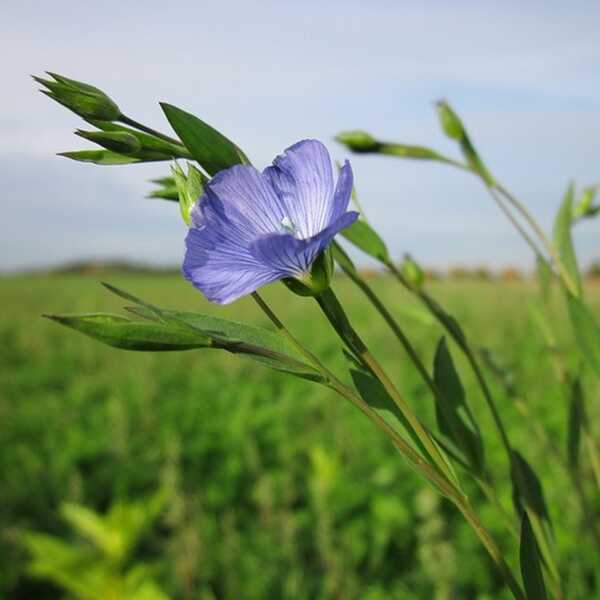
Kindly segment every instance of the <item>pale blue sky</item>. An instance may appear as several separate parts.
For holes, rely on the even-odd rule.
[[[168,173],[167,163],[110,168],[76,163],[54,156],[55,152],[88,147],[71,132],[83,122],[39,93],[28,75],[50,70],[95,84],[110,93],[126,113],[152,126],[169,131],[157,103],[163,99],[195,113],[237,141],[260,168],[291,143],[310,136],[325,141],[335,159],[348,156],[332,139],[339,130],[363,128],[385,139],[428,145],[456,155],[455,147],[440,133],[432,103],[445,96],[463,117],[489,166],[549,226],[569,178],[583,185],[600,181],[600,4],[591,2],[421,2],[365,1],[140,2],[5,1],[0,28],[3,93],[0,98],[0,176],[3,205],[0,270],[56,264],[80,257],[124,258],[161,264],[180,263],[185,230],[173,205],[143,198],[150,188],[147,179]],[[384,234],[395,257],[408,250],[424,263],[441,268],[454,263],[531,266],[530,252],[496,210],[475,179],[442,166],[380,157],[350,156],[360,197],[372,223]],[[600,258],[600,219],[577,227],[577,245],[584,263]]]

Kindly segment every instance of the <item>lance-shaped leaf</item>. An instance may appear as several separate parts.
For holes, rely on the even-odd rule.
[[[585,421],[585,413],[583,391],[580,378],[576,377],[570,382],[569,417],[567,443],[567,454],[570,467],[575,470],[579,470],[579,455],[581,436]]]
[[[247,157],[235,144],[215,129],[195,116],[167,103],[161,103],[162,108],[173,129],[194,158],[211,176],[222,170],[238,164],[249,164]]]
[[[567,189],[561,205],[557,213],[554,224],[554,241],[560,257],[561,262],[573,286],[569,291],[578,297],[581,297],[581,280],[575,251],[572,238],[571,229],[573,217],[573,203],[574,187],[571,183]]]
[[[150,192],[147,196],[149,198],[157,198],[175,202],[179,202],[179,196],[174,177],[163,177],[150,180],[150,181],[158,186],[158,187]]]
[[[520,564],[524,587],[528,600],[547,600],[547,595],[543,577],[539,552],[535,537],[527,512],[524,512],[522,517],[520,547]]]
[[[364,252],[382,262],[389,262],[390,258],[386,245],[382,239],[366,221],[359,219],[348,227],[341,231],[341,235]]]
[[[547,520],[549,517],[541,483],[539,479],[532,468],[523,456],[517,451],[513,451],[511,463],[511,476],[513,483],[513,499],[520,513],[526,508],[538,516]]]
[[[156,323],[134,322],[123,316],[105,313],[91,313],[75,315],[44,315],[50,319],[114,347],[128,350],[147,351],[177,351],[211,346],[210,338],[199,333],[171,326],[164,323]]]
[[[552,536],[550,519],[541,483],[534,470],[526,460],[518,451],[511,450],[511,474],[513,497],[513,502],[519,516],[526,510],[532,523],[532,527],[541,553],[548,568],[554,578],[558,580],[559,576],[554,555],[554,544]]]
[[[105,287],[117,295],[135,304],[135,308],[127,307],[130,311],[151,321],[162,322],[170,326],[210,338],[210,347],[246,355],[275,369],[291,373],[313,381],[323,381],[322,375],[312,366],[307,364],[302,354],[284,337],[278,333],[264,328],[201,314],[159,308],[109,284],[103,283]]]
[[[466,460],[477,473],[482,473],[484,469],[484,447],[479,429],[466,401],[464,389],[454,365],[444,337],[438,343],[434,360],[434,381],[439,392],[436,396],[436,417],[440,432],[452,442],[455,448],[461,451]]]
[[[179,195],[178,191],[176,187],[160,187],[151,191],[146,197],[151,198],[161,199],[174,202],[179,202]]]
[[[132,164],[144,162],[153,162],[170,160],[170,156],[148,151],[142,151],[133,155],[120,154],[116,152],[104,149],[106,150],[95,150],[73,151],[57,153],[59,155],[77,161],[109,166],[110,165],[115,165]]]
[[[575,336],[579,349],[586,361],[600,378],[600,327],[588,307],[579,299],[567,292],[567,301],[569,313]]]
[[[479,156],[461,120],[455,112],[446,101],[442,100],[436,104],[438,114],[442,128],[447,135],[459,143],[462,154],[473,171],[479,174],[486,184],[492,186],[495,184],[492,176]]]

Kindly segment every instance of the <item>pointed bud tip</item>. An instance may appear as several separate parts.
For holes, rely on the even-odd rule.
[[[349,131],[345,131],[338,134],[335,138],[335,140],[351,149],[352,151],[359,152],[375,152],[381,144],[368,132],[361,130],[353,130]]]

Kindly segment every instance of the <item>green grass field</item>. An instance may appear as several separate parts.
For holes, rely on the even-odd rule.
[[[119,313],[122,302],[89,277],[17,276],[0,279],[0,598],[60,598],[58,587],[26,575],[27,554],[21,542],[25,530],[43,531],[70,539],[70,531],[58,514],[61,502],[76,502],[102,512],[117,499],[135,500],[167,488],[169,501],[157,524],[142,538],[134,559],[151,565],[157,582],[170,597],[191,600],[261,598],[324,599],[508,598],[480,544],[453,508],[441,501],[412,473],[387,441],[348,403],[323,387],[270,371],[247,359],[212,350],[148,354],[114,350],[41,318],[40,314],[106,310]],[[566,457],[566,393],[557,382],[549,354],[527,308],[539,298],[532,282],[434,282],[429,289],[460,321],[475,346],[490,348],[513,369],[517,391]],[[580,516],[562,469],[493,378],[489,380],[514,444],[534,465],[544,485],[565,581],[572,598],[580,598],[600,568],[594,548],[580,528]],[[345,279],[334,284],[353,321],[418,414],[434,428],[432,399],[410,363],[379,317]],[[213,306],[180,277],[127,277],[115,275],[106,280],[160,306],[200,311],[269,327],[263,315],[248,298],[228,307]],[[293,296],[277,284],[264,292],[285,324],[339,373],[347,378],[339,344],[312,301]],[[441,329],[416,313],[416,303],[394,282],[381,276],[372,283],[400,320],[428,366]],[[504,506],[511,511],[508,465],[487,409],[471,374],[451,345],[472,408],[485,434],[487,459],[500,486]],[[483,520],[506,551],[517,548],[495,510],[485,505],[476,489],[463,477]],[[556,292],[553,307],[561,354],[575,367],[578,361],[561,301]],[[592,377],[585,380],[589,418],[597,427],[600,402]],[[588,300],[600,316],[600,286],[589,285]]]

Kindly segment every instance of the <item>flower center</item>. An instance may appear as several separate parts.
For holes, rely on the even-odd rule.
[[[288,216],[285,216],[281,222],[281,226],[284,232],[292,235],[298,239],[299,232],[296,226]]]

